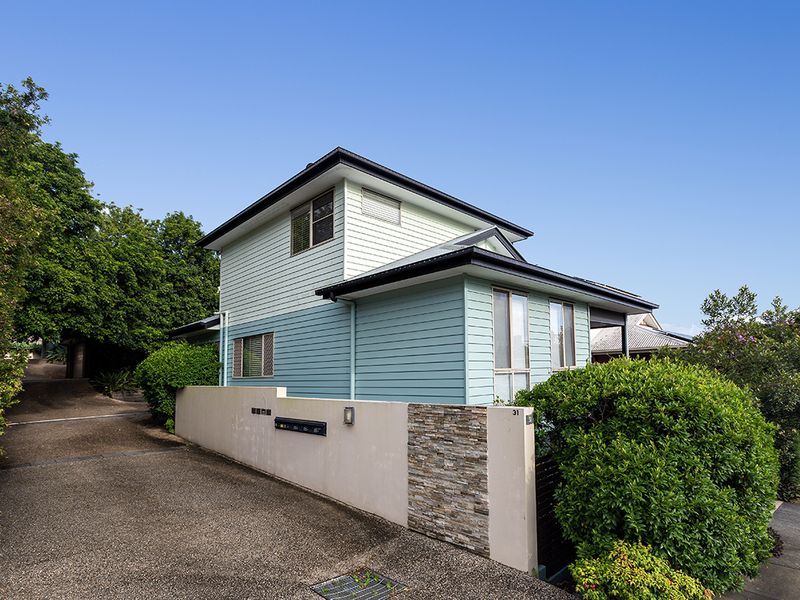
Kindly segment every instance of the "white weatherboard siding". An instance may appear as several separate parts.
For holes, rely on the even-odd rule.
[[[322,305],[327,303],[314,294],[314,290],[343,280],[344,232],[344,201],[343,184],[337,184],[334,195],[334,238],[293,256],[290,247],[290,216],[289,211],[223,248],[221,255],[221,284],[220,305],[222,311],[229,311],[230,325],[234,326],[262,319],[267,317]]]
[[[362,189],[359,185],[347,180],[345,206],[345,267],[344,278],[348,279],[476,230],[467,225],[437,214],[408,202],[402,202],[400,206],[401,216],[399,225],[362,214]]]
[[[358,301],[356,315],[356,398],[364,399],[463,404],[465,400],[464,331],[464,287],[461,277],[381,294]]]

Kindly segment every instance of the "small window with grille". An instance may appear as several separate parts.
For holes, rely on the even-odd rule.
[[[367,189],[363,189],[362,194],[362,214],[381,220],[399,225],[401,222],[401,217],[400,202]]]
[[[258,335],[238,338],[234,339],[233,360],[233,377],[272,377],[274,373],[274,333],[270,332]]]

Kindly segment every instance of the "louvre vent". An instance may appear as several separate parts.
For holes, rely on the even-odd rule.
[[[400,225],[400,202],[367,189],[363,189],[362,196],[362,214],[391,223]]]

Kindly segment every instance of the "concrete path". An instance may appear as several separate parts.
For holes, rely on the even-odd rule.
[[[728,594],[723,597],[727,600],[800,600],[800,505],[784,503],[774,513],[772,526],[779,534],[783,541],[783,552],[781,556],[769,559],[762,567],[757,578],[747,582],[742,592]]]
[[[123,598],[128,599],[199,598],[316,598],[311,585],[365,566],[411,587],[400,598],[448,599],[572,598],[568,594],[511,569],[303,491],[193,447],[151,425],[140,403],[121,403],[102,398],[89,390],[68,392],[66,382],[54,382],[47,388],[29,384],[23,403],[8,416],[16,423],[0,441],[9,454],[0,460],[0,598]]]

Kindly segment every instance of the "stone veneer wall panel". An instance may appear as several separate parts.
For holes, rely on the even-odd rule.
[[[487,440],[487,407],[452,406],[429,404],[409,404],[408,409],[408,527],[425,534],[466,548],[480,555],[489,556],[489,527]]]

